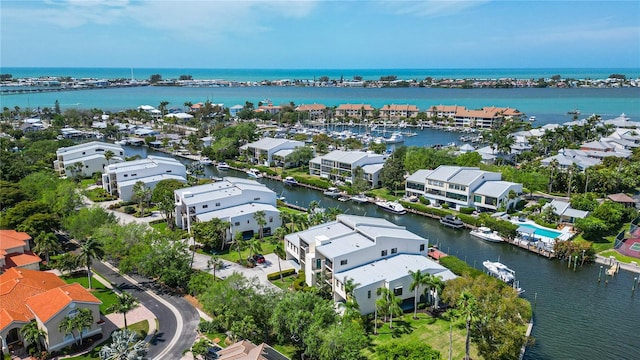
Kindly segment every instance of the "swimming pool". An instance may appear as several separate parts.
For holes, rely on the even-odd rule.
[[[531,229],[535,231],[535,235],[543,236],[549,238],[554,239],[560,236],[562,234],[559,232],[555,231],[537,226],[532,224],[526,223],[520,223],[519,226]]]

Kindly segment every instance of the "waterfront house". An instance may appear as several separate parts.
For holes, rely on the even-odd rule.
[[[124,201],[130,201],[134,199],[134,187],[137,182],[143,182],[146,187],[153,190],[158,182],[168,179],[176,180],[185,183],[186,181],[186,167],[180,162],[173,158],[149,155],[146,159],[141,159],[113,164],[106,166],[102,175],[102,186],[107,193],[118,197]]]
[[[112,163],[124,162],[124,149],[119,145],[102,142],[94,141],[87,143],[67,147],[59,148],[56,152],[56,159],[53,164],[56,172],[61,176],[72,176],[79,171],[82,176],[87,177],[92,176],[93,173],[103,171],[104,167]],[[108,160],[104,156],[107,151],[111,151],[115,156]]]
[[[397,120],[404,118],[414,118],[418,115],[419,110],[416,105],[404,104],[399,105],[397,104],[391,104],[389,105],[385,105],[379,110],[380,114],[380,118],[386,119]]]
[[[340,104],[335,111],[335,115],[338,117],[347,117],[354,118],[358,119],[369,118],[373,117],[373,113],[374,109],[370,104]]]
[[[295,261],[305,273],[305,280],[308,286],[316,286],[320,282],[325,282],[331,285],[334,302],[342,302],[346,300],[345,283],[351,279],[355,285],[353,293],[362,314],[374,313],[377,289],[383,287],[393,291],[407,306],[413,307],[413,292],[409,290],[411,283],[409,270],[432,274],[444,280],[454,279],[455,275],[442,266],[427,258],[428,240],[384,219],[341,214],[334,221],[312,227],[306,230],[285,236],[284,243],[287,259]]]
[[[566,149],[560,149],[557,155],[552,156],[545,158],[540,161],[542,166],[548,167],[555,161],[559,169],[564,170],[568,170],[574,163],[582,170],[586,169],[586,168],[600,164],[601,160],[594,158],[589,157],[585,152],[580,150]]]
[[[287,156],[296,148],[305,146],[304,142],[285,139],[265,137],[255,142],[243,145],[240,147],[240,151],[245,154],[254,161],[269,166],[274,160],[274,155],[276,155],[285,165]]]
[[[313,120],[319,119],[323,119],[325,111],[328,108],[322,104],[304,104],[299,106],[295,110],[299,112],[308,114],[308,119]]]
[[[42,260],[38,255],[34,254],[31,250],[32,237],[28,234],[24,232],[18,232],[14,230],[0,230],[0,274],[10,268],[17,268],[24,269],[39,270],[39,265]]]
[[[265,103],[267,104],[260,105],[256,111],[259,112],[265,112],[271,114],[272,116],[275,115],[281,111],[281,106],[275,106],[270,103]]]
[[[349,151],[335,150],[329,153],[310,160],[309,164],[310,174],[332,180],[336,180],[353,182],[354,178],[354,172],[357,167],[361,167],[364,171],[364,177],[372,187],[380,187],[381,183],[379,179],[380,172],[388,156],[374,153],[359,151]]]
[[[582,219],[588,216],[589,212],[575,209],[571,207],[570,203],[563,201],[554,199],[551,202],[544,205],[543,209],[547,207],[552,207],[554,213],[560,217],[560,222],[569,223],[575,223],[575,219]]]
[[[501,181],[501,173],[480,170],[479,168],[442,165],[433,170],[418,170],[407,178],[405,187],[407,196],[420,196],[429,200],[431,204],[437,205],[446,204],[450,207],[458,210],[463,207],[473,207],[479,210],[489,210],[494,211],[502,206],[509,207],[516,203],[522,193],[522,184]]]
[[[39,329],[44,331],[43,340],[47,351],[56,351],[74,343],[74,337],[70,334],[64,334],[58,329],[65,316],[73,317],[81,309],[89,309],[93,317],[90,327],[82,330],[84,339],[102,333],[99,307],[102,302],[79,284],[68,284],[53,274],[35,270],[12,268],[0,275],[0,337],[2,341],[2,349],[5,353],[10,348],[16,348],[26,345],[20,330],[23,326],[32,321],[36,322]]]
[[[226,239],[230,241],[237,232],[242,233],[244,238],[250,238],[259,231],[259,226],[254,216],[258,211],[264,211],[266,223],[263,229],[263,235],[270,235],[273,229],[281,226],[280,212],[276,207],[276,193],[257,181],[230,177],[225,177],[222,181],[174,190],[175,202],[175,222],[178,227],[190,231],[192,224],[196,222],[205,222],[215,218],[228,221],[231,225]]]

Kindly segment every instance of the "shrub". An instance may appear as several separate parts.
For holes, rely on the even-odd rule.
[[[452,255],[447,256],[440,259],[440,264],[450,270],[455,274],[459,276],[462,276],[466,274],[472,277],[475,277],[479,275],[483,274],[483,272],[472,267],[462,260]]]
[[[136,209],[132,206],[125,206],[123,210],[125,214],[132,214],[136,213]]]
[[[449,209],[449,205],[445,203],[441,205],[443,209]]]
[[[419,197],[420,204],[421,203],[425,205],[430,205],[430,200],[426,198],[421,196],[422,197]]]
[[[472,214],[475,210],[475,208],[471,207],[463,207],[458,211],[463,214]]]
[[[291,275],[295,274],[295,269],[286,269],[281,272],[277,272],[273,273],[267,275],[267,279],[270,280],[275,280],[279,279],[281,274],[282,274],[283,277],[291,276]]]
[[[461,220],[465,223],[468,224],[478,227],[479,226],[481,226],[482,222],[479,218],[470,215],[464,214],[459,214],[458,217]]]

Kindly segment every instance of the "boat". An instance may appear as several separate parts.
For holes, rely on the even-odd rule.
[[[350,196],[346,195],[342,195],[340,196],[339,196],[337,200],[341,202],[345,202],[350,200],[351,198]]]
[[[324,195],[332,197],[337,197],[341,195],[341,193],[339,189],[335,187],[330,187],[325,191],[323,193]]]
[[[298,185],[298,184],[297,180],[293,177],[291,176],[287,176],[283,181],[283,182],[285,185],[289,185],[293,186]]]
[[[403,143],[404,141],[404,136],[399,132],[393,132],[391,136],[388,138],[384,139],[384,142],[387,144],[392,144]]]
[[[358,203],[365,203],[369,202],[369,199],[363,194],[358,194],[351,197],[351,200]]]
[[[262,178],[263,176],[261,172],[258,169],[252,168],[246,171],[246,172],[249,177],[254,178]]]
[[[223,171],[229,170],[230,166],[225,162],[219,162],[216,166],[217,169]]]
[[[207,157],[205,157],[207,156],[203,157],[199,160],[199,164],[206,165],[212,165],[213,163],[213,161]]]
[[[519,281],[516,280],[515,271],[509,268],[505,265],[499,262],[494,262],[487,260],[483,262],[483,265],[487,271],[488,274],[498,279],[511,286],[516,290],[519,295],[525,292],[522,288],[519,287]]]
[[[400,203],[393,201],[377,201],[375,204],[379,207],[386,211],[397,214],[406,214],[406,210]]]
[[[581,111],[577,109],[573,109],[575,110],[569,111],[566,113],[569,115],[580,115]]]
[[[497,231],[492,231],[490,228],[486,227],[480,227],[476,229],[471,231],[470,234],[471,235],[484,240],[492,242],[501,242],[505,240],[499,235]]]
[[[530,116],[529,118],[529,122],[535,122],[536,118],[536,116]]]
[[[466,225],[460,219],[452,215],[447,215],[440,219],[440,223],[444,225],[455,229],[459,229],[464,227]]]

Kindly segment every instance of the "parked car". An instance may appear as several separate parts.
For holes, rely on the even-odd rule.
[[[265,258],[262,254],[256,254],[253,256],[253,260],[258,264],[262,264],[265,263],[266,259]]]

